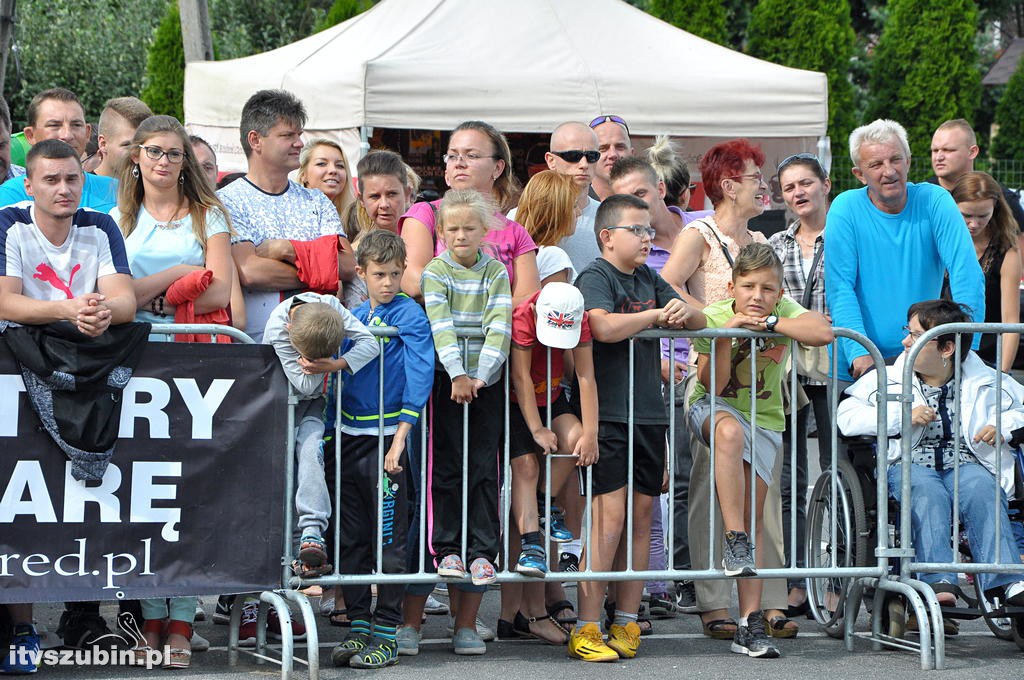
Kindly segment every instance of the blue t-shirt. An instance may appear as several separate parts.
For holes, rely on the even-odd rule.
[[[871,203],[866,188],[843,192],[834,201],[827,215],[825,234],[825,272],[826,294],[834,326],[848,328],[864,334],[876,344],[884,357],[892,357],[902,353],[903,326],[907,323],[906,314],[911,304],[940,297],[944,274],[948,269],[953,298],[971,307],[974,320],[981,322],[985,316],[984,280],[968,230],[949,192],[936,185],[907,183],[907,204],[899,214],[884,213]],[[839,355],[837,362],[840,379],[850,381],[849,367],[853,360],[868,353],[860,344],[850,339],[840,338],[837,344]]]
[[[161,226],[141,205],[136,226],[125,239],[125,249],[134,278],[139,279],[161,272],[180,264],[205,266],[205,255],[199,241],[195,238],[191,215],[187,215],[176,223],[174,229]],[[209,210],[206,217],[206,238],[230,231],[223,215],[218,210]],[[154,323],[170,323],[174,320],[158,316],[147,310],[136,311],[136,320]],[[115,207],[109,215],[118,223],[122,214]],[[172,335],[151,336],[151,340],[172,340]]]
[[[114,178],[86,173],[79,208],[88,208],[101,212],[107,213],[116,205],[118,181]],[[24,184],[24,177],[15,177],[4,182],[0,187],[0,207],[6,206],[28,200],[34,200],[26,192]]]

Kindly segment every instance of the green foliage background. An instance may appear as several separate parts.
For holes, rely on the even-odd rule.
[[[726,3],[704,0],[650,0],[646,10],[654,16],[681,29],[721,45],[727,45],[729,37],[727,26],[728,11]]]
[[[845,139],[856,124],[854,89],[849,77],[849,67],[854,53],[855,37],[848,0],[761,0],[754,8],[747,34],[748,52],[753,56],[790,67],[824,72],[827,76],[829,95],[828,131],[833,140]]]
[[[183,106],[183,96],[185,60],[182,39],[182,29],[177,2],[170,2],[166,9],[148,53],[145,78],[145,86],[139,97],[148,104],[154,113],[174,116],[180,121],[184,121]]]
[[[1015,159],[1019,161],[1024,159],[1024,64],[1020,64],[1008,83],[1005,92],[996,109],[995,121],[999,126],[998,132],[993,139],[991,152],[993,157],[999,159]]]
[[[871,62],[869,82],[870,102],[864,119],[887,118],[897,120],[906,126],[913,156],[929,155],[931,136],[936,126],[947,119],[962,118],[973,121],[981,93],[979,60],[975,42],[977,33],[978,10],[973,0],[889,0],[887,17]]]

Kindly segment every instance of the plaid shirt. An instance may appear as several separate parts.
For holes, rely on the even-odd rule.
[[[783,264],[783,283],[786,294],[802,305],[806,283],[800,246],[795,237],[795,231],[800,222],[796,220],[789,225],[787,230],[773,234],[768,241]],[[807,308],[827,315],[827,308],[825,298],[824,265],[824,255],[821,256],[812,275],[812,290]],[[815,240],[815,254],[825,246],[822,233]]]

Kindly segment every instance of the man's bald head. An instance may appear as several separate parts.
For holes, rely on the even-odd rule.
[[[596,134],[585,124],[577,122],[567,122],[556,127],[551,136],[549,152],[544,155],[548,168],[560,174],[572,176],[582,195],[588,193],[593,177],[593,166],[599,158],[597,148],[598,142]]]

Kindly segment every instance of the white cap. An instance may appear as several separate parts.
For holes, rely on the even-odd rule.
[[[537,320],[537,337],[540,344],[559,349],[574,349],[579,343],[581,334],[584,311],[584,301],[581,293],[574,285],[558,282],[550,282],[542,288],[535,305]]]

